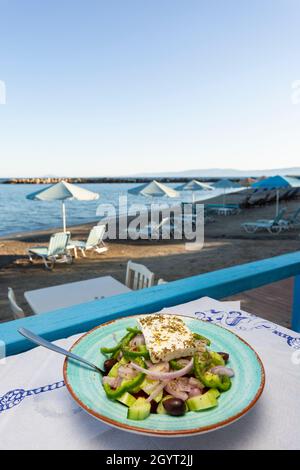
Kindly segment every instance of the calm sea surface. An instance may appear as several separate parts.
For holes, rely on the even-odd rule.
[[[47,185],[12,185],[0,184],[0,236],[21,232],[44,229],[61,226],[61,202],[51,202],[31,201],[26,199],[26,195],[45,187]],[[119,196],[128,195],[128,203],[149,203],[149,199],[142,196],[135,196],[127,194],[128,190],[138,185],[134,184],[114,184],[82,184],[81,186],[100,194],[100,199],[91,202],[71,201],[66,201],[67,223],[69,226],[97,220],[96,211],[100,203],[113,203],[117,208]],[[191,200],[191,195],[184,193],[184,200]],[[172,198],[172,202],[176,202],[176,200]],[[169,185],[174,187],[177,185]]]

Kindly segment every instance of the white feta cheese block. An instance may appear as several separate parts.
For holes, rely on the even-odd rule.
[[[169,361],[173,359],[185,357],[193,355],[197,349],[197,346],[192,333],[181,318],[175,315],[170,315],[150,314],[139,318],[138,321],[141,331],[142,330],[145,340],[146,346],[149,352],[151,361],[155,363],[162,361]]]

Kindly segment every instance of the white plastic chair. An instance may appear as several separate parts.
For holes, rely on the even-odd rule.
[[[161,278],[157,281],[157,285],[160,285],[168,283],[168,281],[167,281],[162,278]]]
[[[75,259],[77,256],[77,249],[79,249],[84,257],[87,255],[84,253],[88,250],[93,250],[100,254],[105,252],[109,249],[105,245],[103,239],[105,233],[106,225],[95,225],[91,230],[88,237],[86,242],[82,241],[72,240],[71,239],[68,245],[68,249],[74,250]]]
[[[14,318],[15,319],[24,318],[25,316],[25,314],[23,310],[17,303],[16,299],[15,294],[12,288],[9,287],[8,290],[8,297],[10,308],[13,314]]]
[[[62,233],[57,233],[51,236],[48,247],[35,247],[29,248],[28,253],[29,258],[30,262],[33,262],[33,256],[40,257],[44,262],[46,269],[52,270],[56,262],[61,263],[65,263],[71,264],[73,260],[72,257],[68,251],[67,247],[69,240],[70,236],[70,232],[60,232]]]
[[[127,266],[126,274],[126,278],[125,282],[126,286],[133,290],[136,290],[150,287],[154,285],[154,280],[155,276],[153,272],[152,272],[145,266],[141,264],[133,263],[132,261],[128,261]]]

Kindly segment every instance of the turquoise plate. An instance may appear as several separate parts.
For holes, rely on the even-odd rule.
[[[227,425],[241,417],[254,406],[263,391],[265,380],[264,368],[260,359],[253,349],[242,339],[222,327],[190,317],[181,317],[192,331],[206,336],[212,341],[211,348],[216,351],[224,351],[230,354],[229,366],[233,368],[235,372],[231,389],[220,396],[218,407],[209,410],[197,412],[188,412],[184,416],[176,417],[168,415],[151,414],[146,420],[136,421],[127,419],[127,407],[119,403],[108,399],[103,389],[100,375],[77,362],[66,359],[64,366],[64,379],[69,392],[78,404],[91,415],[108,424],[129,431],[149,435],[176,436],[191,435],[211,431]],[[106,358],[100,351],[100,347],[112,347],[115,343],[115,338],[119,339],[123,336],[127,327],[136,326],[136,317],[131,316],[119,319],[99,326],[81,337],[71,348],[72,352],[84,357],[90,361],[101,367]]]

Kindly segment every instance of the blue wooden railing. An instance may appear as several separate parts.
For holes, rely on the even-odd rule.
[[[295,284],[294,303],[292,319],[292,328],[300,333],[300,251],[297,252],[219,270],[186,278],[150,288],[107,298],[22,319],[0,324],[0,341],[5,342],[7,355],[15,354],[32,348],[32,344],[18,334],[17,329],[22,326],[26,327],[50,340],[55,340],[88,330],[104,322],[123,316],[157,311],[163,308],[172,306],[194,300],[203,296],[208,296],[219,299],[281,280],[287,278],[295,276]]]

